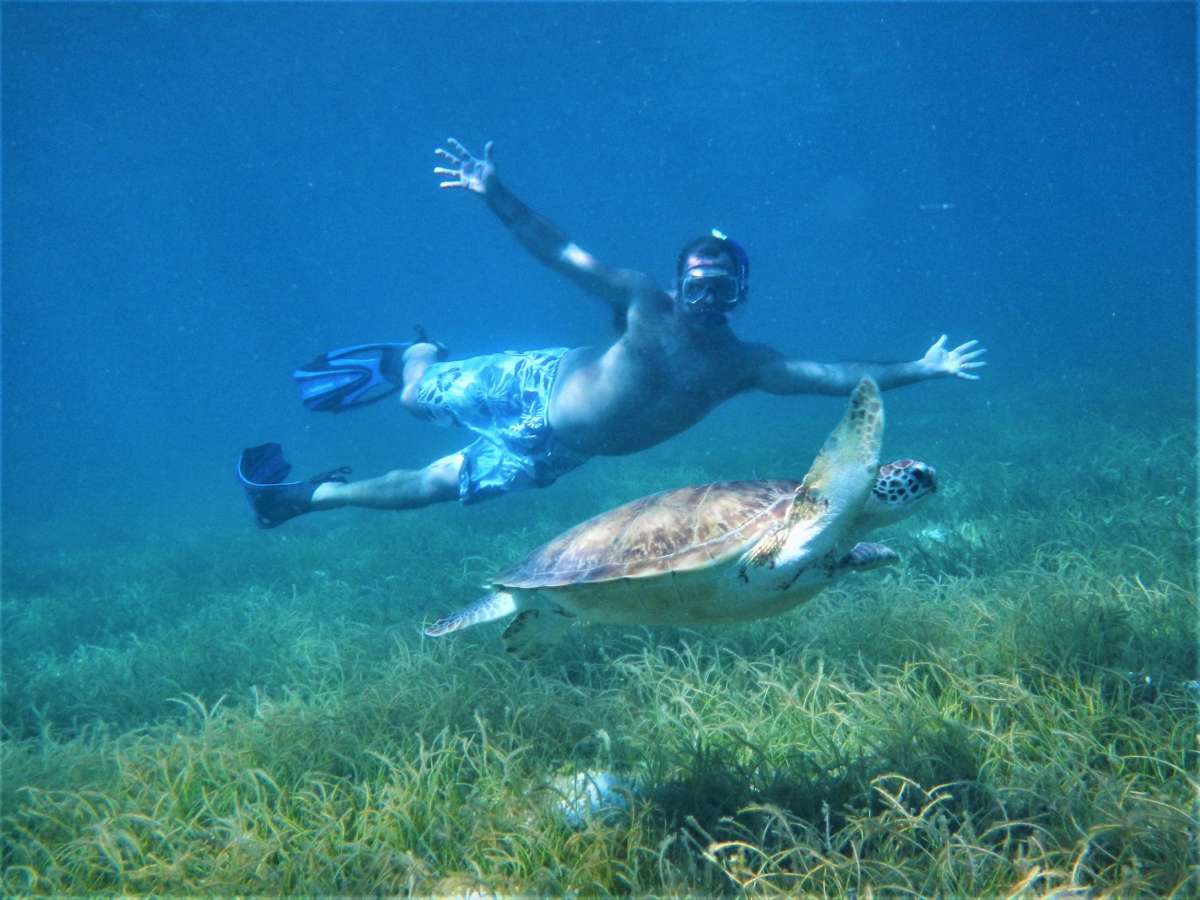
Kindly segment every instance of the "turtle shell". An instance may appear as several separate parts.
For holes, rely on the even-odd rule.
[[[644,497],[583,522],[538,549],[520,563],[492,580],[496,587],[534,589],[593,583],[699,570],[725,562],[784,521],[799,482],[789,479],[724,482],[681,488]]]

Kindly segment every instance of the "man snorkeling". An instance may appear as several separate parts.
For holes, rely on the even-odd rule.
[[[268,529],[306,512],[350,506],[400,510],[452,500],[471,503],[518,489],[544,487],[596,455],[625,455],[653,446],[689,428],[720,403],[742,392],[846,394],[867,374],[884,390],[938,377],[979,378],[971,371],[985,365],[974,340],[947,351],[944,334],[917,361],[896,363],[821,363],[791,359],[763,344],[743,342],[731,330],[727,315],[748,301],[749,259],[740,245],[716,230],[686,245],[678,256],[674,289],[667,292],[641,271],[610,268],[574,243],[514,195],[498,178],[489,141],[480,161],[455,139],[438,150],[440,187],[476,193],[535,257],[610,305],[620,334],[609,346],[507,352],[455,361],[421,332],[413,343],[361,345],[325,353],[294,373],[305,405],[317,411],[344,411],[398,393],[403,407],[419,418],[467,428],[478,436],[465,448],[417,470],[395,470],[379,477],[350,482],[343,467],[305,481],[285,482],[290,470],[278,443],[248,448],[240,457],[237,471],[260,526]]]

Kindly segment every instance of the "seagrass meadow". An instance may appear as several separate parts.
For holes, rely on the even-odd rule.
[[[789,434],[705,455],[686,442],[666,452],[592,464],[550,489],[475,508],[305,518],[268,534],[240,528],[190,542],[6,558],[3,603],[3,893],[8,894],[546,894],[904,896],[1196,896],[1196,864],[1195,446],[1193,408],[1048,392],[1021,409],[971,415],[965,428],[911,400],[889,420],[885,456],[916,454],[938,467],[942,489],[915,517],[879,535],[902,553],[900,566],[852,577],[785,617],[711,631],[578,628],[546,658],[525,665],[503,655],[495,625],[430,642],[419,625],[475,597],[480,581],[570,524],[621,501],[665,487],[720,477],[802,473],[835,414],[798,416]],[[618,774],[629,787],[625,813],[564,821],[560,777],[597,769]],[[230,485],[230,518],[246,514]]]

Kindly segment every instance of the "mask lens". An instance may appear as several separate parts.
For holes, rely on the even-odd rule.
[[[736,277],[726,274],[701,276],[689,276],[684,279],[682,285],[683,300],[690,305],[700,304],[722,306],[734,306],[739,300],[739,284]]]

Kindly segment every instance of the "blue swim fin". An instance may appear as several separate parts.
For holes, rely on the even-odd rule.
[[[412,346],[413,342],[356,345],[329,351],[318,356],[306,365],[294,370],[292,374],[299,387],[301,400],[308,409],[321,412],[343,412],[384,399],[402,387],[402,359],[404,351]]]
[[[418,325],[416,342],[361,344],[333,350],[318,356],[306,365],[293,371],[293,377],[298,383],[302,403],[310,410],[321,412],[343,412],[384,399],[402,387],[404,352],[417,343],[432,343],[437,349],[437,360],[447,359],[448,351],[444,345],[430,340],[422,326]]]
[[[245,449],[239,456],[236,471],[260,528],[272,528],[294,517],[310,511],[312,496],[319,484],[331,481],[345,483],[351,470],[346,466],[323,473],[305,481],[284,482],[293,467],[284,459],[281,444],[271,442]]]

